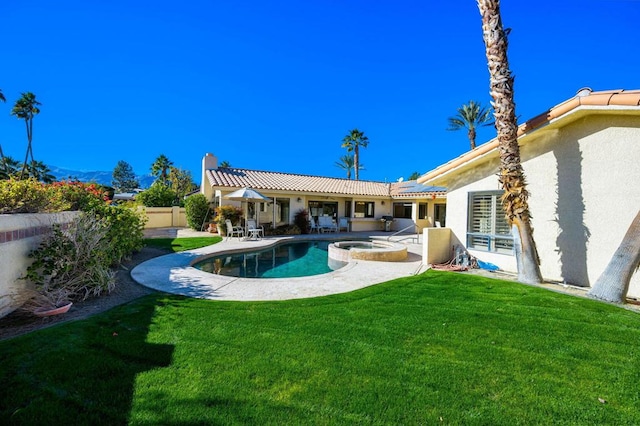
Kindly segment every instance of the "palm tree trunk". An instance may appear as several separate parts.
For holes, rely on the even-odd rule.
[[[31,137],[29,127],[28,119],[25,119],[26,130],[27,132],[28,144],[26,152],[25,158],[21,172],[20,177],[21,180],[24,179],[24,174],[26,170],[28,163],[29,154],[31,150]]]
[[[470,146],[471,150],[475,149],[476,147],[475,138],[476,140],[476,130],[474,129],[469,129],[468,134],[468,138],[470,142]]]
[[[639,211],[609,263],[592,288],[588,293],[589,296],[606,301],[617,303],[624,303],[631,278],[640,265],[640,211]]]
[[[355,142],[354,153],[354,163],[355,181],[359,180],[359,147],[357,141]]]
[[[530,222],[531,216],[529,211],[525,177],[522,169],[517,134],[517,124],[513,91],[513,77],[509,68],[507,53],[507,39],[501,20],[499,0],[478,0],[478,5],[482,18],[482,26],[490,77],[490,88],[499,145],[500,159],[500,175],[499,180],[505,192],[502,199],[505,214],[514,231],[514,244],[518,267],[518,281],[528,283],[541,283],[542,279],[539,267],[539,259],[533,235],[533,229]]]

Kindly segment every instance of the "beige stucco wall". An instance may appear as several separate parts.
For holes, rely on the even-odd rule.
[[[0,215],[0,231],[4,236],[0,244],[0,318],[19,307],[11,296],[19,294],[21,289],[25,288],[26,282],[20,279],[26,272],[31,260],[28,256],[30,252],[38,247],[43,238],[45,230],[55,223],[70,223],[79,213],[77,212],[61,212],[63,213],[37,214],[12,214]]]
[[[444,263],[452,258],[452,253],[451,230],[448,228],[425,228],[423,231],[423,263],[425,264]]]
[[[186,227],[187,223],[185,209],[176,206],[172,207],[143,207],[141,206],[137,208],[139,212],[143,212],[147,218],[145,225],[145,229],[168,227]]]
[[[591,286],[604,269],[640,208],[640,187],[637,183],[640,178],[640,115],[586,115],[564,126],[549,126],[521,139],[521,156],[530,194],[530,208],[533,218],[534,235],[541,260],[541,272],[545,278],[582,286]],[[461,242],[466,242],[468,192],[500,189],[497,179],[498,159],[494,158],[476,161],[473,168],[448,178],[447,225]],[[473,251],[472,255],[511,271],[517,270],[513,256]],[[640,298],[640,274],[635,273],[628,295]]]

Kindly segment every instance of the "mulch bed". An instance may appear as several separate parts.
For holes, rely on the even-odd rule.
[[[168,253],[168,251],[151,247],[144,247],[142,250],[132,255],[131,259],[123,263],[118,269],[116,275],[116,287],[112,292],[106,295],[73,304],[70,310],[65,314],[46,317],[38,317],[30,313],[18,310],[0,319],[0,340],[11,338],[36,330],[69,321],[83,319],[146,295],[156,292],[135,282],[131,277],[130,270],[137,265],[149,259]]]

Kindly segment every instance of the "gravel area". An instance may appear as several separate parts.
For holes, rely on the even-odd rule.
[[[110,294],[100,297],[73,304],[70,310],[65,314],[41,318],[37,317],[32,314],[18,310],[0,319],[0,340],[11,338],[39,329],[66,322],[85,318],[155,292],[156,291],[138,284],[131,278],[130,271],[136,265],[152,258],[168,253],[168,251],[150,247],[145,247],[140,251],[134,254],[130,260],[121,265],[116,274],[116,287]]]

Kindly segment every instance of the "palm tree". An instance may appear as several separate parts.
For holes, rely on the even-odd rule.
[[[29,163],[29,155],[32,163],[34,160],[32,149],[33,121],[34,116],[40,113],[40,109],[37,107],[42,104],[36,100],[35,94],[29,92],[21,93],[21,97],[16,102],[10,114],[13,115],[19,119],[25,120],[28,142],[27,149],[20,176],[20,180],[23,178],[27,167]]]
[[[164,154],[160,154],[154,162],[151,167],[151,174],[160,180],[160,183],[167,184],[168,177],[170,168],[173,166],[173,162],[168,159]]]
[[[47,165],[40,161],[32,161],[29,167],[29,176],[35,178],[35,179],[44,183],[51,183],[56,181],[56,177],[51,174],[51,170]]]
[[[624,303],[626,298],[631,278],[640,265],[640,210],[636,215],[622,241],[605,269],[587,294],[592,297],[603,300],[616,303]]]
[[[341,157],[340,156],[340,161],[335,161],[335,165],[345,171],[347,175],[347,179],[351,179],[351,173],[354,168],[354,155],[347,154]],[[360,171],[365,169],[364,165],[360,164],[359,167]]]
[[[230,162],[225,160],[220,163],[219,167],[224,168],[228,168],[232,167],[230,163],[228,163]]]
[[[16,160],[9,156],[3,156],[0,160],[2,163],[0,169],[0,179],[7,179],[12,176],[17,174],[21,166],[20,162]]]
[[[448,117],[449,125],[448,131],[455,131],[465,128],[468,132],[468,138],[470,142],[471,149],[476,148],[476,128],[489,126],[494,124],[491,118],[491,109],[489,108],[483,107],[478,103],[472,100],[467,104],[465,104],[458,108],[456,116]]]
[[[8,174],[8,172],[5,167],[4,169],[5,164],[5,159],[2,148],[1,143],[0,146],[0,162],[2,162],[3,168],[1,171],[0,169],[0,173]],[[0,101],[5,102],[6,102],[6,99],[0,88]]]
[[[507,52],[507,33],[503,28],[500,12],[499,0],[477,0],[482,20],[482,27],[490,78],[490,90],[493,100],[493,107],[498,139],[500,158],[499,182],[504,190],[502,201],[506,217],[512,229],[518,270],[518,281],[528,283],[541,283],[542,279],[539,267],[539,259],[534,239],[528,202],[528,194],[525,177],[521,164],[519,147],[517,137],[517,125],[513,89],[514,78],[509,67]]]
[[[355,128],[348,133],[343,139],[342,143],[342,147],[347,149],[347,152],[354,152],[354,162],[355,180],[359,180],[359,172],[360,168],[359,155],[359,147],[367,148],[369,142],[368,137],[364,135],[364,133]]]

